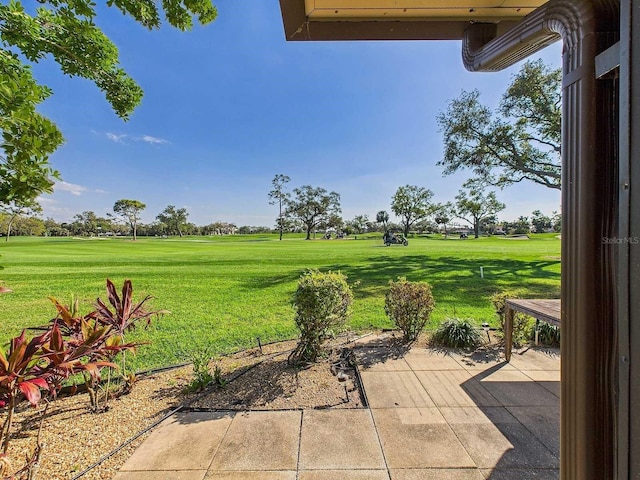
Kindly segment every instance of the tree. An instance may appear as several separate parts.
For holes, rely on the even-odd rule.
[[[21,200],[15,199],[12,201],[4,204],[0,206],[0,211],[6,213],[8,218],[6,225],[6,236],[5,241],[8,241],[10,236],[13,223],[20,215],[28,215],[37,213],[41,211],[40,205],[34,200]]]
[[[39,194],[52,192],[53,180],[60,175],[49,166],[48,158],[63,142],[63,136],[54,123],[37,112],[37,106],[53,93],[48,87],[38,84],[33,77],[30,66],[24,62],[37,63],[45,58],[51,58],[58,63],[65,75],[85,78],[93,82],[103,93],[118,116],[125,120],[140,102],[143,94],[142,89],[119,66],[118,49],[95,24],[97,3],[86,0],[42,0],[35,9],[30,1],[26,10],[20,0],[0,3],[0,129],[2,136],[0,146],[0,203],[34,201]],[[169,24],[181,30],[191,29],[194,15],[202,25],[216,19],[217,12],[210,0],[166,0],[159,2],[140,0],[114,0],[107,3],[132,17],[147,29],[160,28],[162,13]]]
[[[561,175],[560,147],[561,141],[561,70],[552,70],[539,60],[525,63],[504,94],[497,113],[479,102],[479,91],[463,92],[460,97],[449,102],[447,110],[438,115],[437,120],[444,138],[445,149],[444,157],[438,164],[444,167],[444,174],[448,175],[463,169],[472,170],[476,183],[504,187],[526,179],[550,188],[560,189]]]
[[[355,216],[352,220],[348,222],[354,229],[355,233],[360,234],[364,233],[367,228],[367,224],[369,221],[368,215],[359,215]]]
[[[20,201],[15,200],[0,206],[0,211],[7,214],[7,219],[5,231],[7,235],[4,241],[8,242],[11,235],[11,228],[16,220],[23,215],[32,215],[41,212],[40,204],[34,200],[26,200]]]
[[[551,218],[552,222],[552,227],[554,232],[561,232],[562,228],[562,214],[555,211],[554,211]]]
[[[71,225],[72,231],[74,235],[91,236],[98,234],[98,218],[96,214],[92,211],[85,211],[81,213],[74,215],[73,219],[73,223]]]
[[[484,189],[476,186],[460,190],[457,196],[453,214],[473,226],[475,239],[479,237],[480,226],[484,219],[493,216],[506,208],[504,204],[498,201],[494,191],[486,194]]]
[[[383,210],[379,211],[376,215],[376,221],[378,224],[382,224],[383,230],[386,231],[387,229],[387,224],[389,220],[389,213]]]
[[[445,238],[447,238],[448,234],[447,229],[447,225],[451,220],[451,213],[453,206],[449,203],[443,204],[439,203],[433,206],[434,214],[434,220],[437,225],[441,225],[443,226]]]
[[[425,218],[431,214],[433,210],[430,201],[433,195],[432,191],[421,187],[410,185],[406,185],[398,188],[392,199],[391,208],[395,215],[401,218],[403,227],[404,235],[408,235],[410,227],[417,221]]]
[[[536,233],[543,233],[548,231],[552,229],[552,219],[544,214],[539,210],[536,210],[532,212],[531,224],[534,228]]]
[[[114,213],[124,219],[129,225],[131,227],[132,237],[134,241],[137,239],[137,225],[140,219],[140,212],[146,208],[146,205],[140,201],[127,199],[122,199],[115,202],[113,209]]]
[[[188,213],[185,207],[177,209],[172,205],[169,205],[155,218],[165,226],[169,234],[174,233],[178,233],[180,237],[182,237],[184,228],[187,224]]]
[[[315,188],[309,185],[306,185],[299,188],[295,188],[293,191],[295,197],[287,201],[287,214],[302,222],[306,230],[306,239],[310,240],[311,231],[324,222],[328,222],[331,217],[341,212],[339,194],[333,191],[328,193],[324,188],[319,187]]]
[[[285,229],[286,222],[283,216],[283,208],[290,197],[289,193],[284,191],[284,186],[291,180],[288,176],[281,174],[277,174],[272,181],[273,189],[268,194],[270,199],[269,203],[272,205],[278,205],[279,213],[277,221],[277,225],[279,232],[279,239],[282,240],[284,227]]]

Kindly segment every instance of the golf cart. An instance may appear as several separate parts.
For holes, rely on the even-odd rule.
[[[403,234],[395,234],[391,231],[387,231],[383,236],[383,241],[385,246],[389,246],[393,244],[401,244],[405,246],[408,246],[408,241]]]

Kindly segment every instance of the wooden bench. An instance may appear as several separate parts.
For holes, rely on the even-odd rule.
[[[537,321],[543,321],[555,326],[560,326],[561,318],[561,301],[558,299],[507,299],[505,302],[505,323],[504,327],[505,343],[505,358],[508,363],[511,357],[513,334],[513,319],[516,312],[520,312],[535,318]]]

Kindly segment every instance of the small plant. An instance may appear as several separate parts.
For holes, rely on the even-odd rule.
[[[549,324],[545,322],[541,322],[538,326],[538,341],[543,345],[553,347],[560,347],[560,328]]]
[[[390,281],[390,287],[385,298],[385,312],[388,316],[402,332],[405,341],[415,341],[424,328],[428,321],[435,304],[430,285],[425,282],[410,282],[402,277],[395,281]]]
[[[214,376],[210,372],[209,366],[213,353],[213,348],[210,344],[203,346],[198,346],[193,348],[187,352],[187,357],[193,365],[193,378],[187,387],[189,391],[193,392],[202,390],[210,383],[214,380]]]
[[[351,289],[347,282],[346,276],[339,272],[328,272],[324,273],[317,270],[309,270],[301,276],[292,301],[293,306],[296,311],[295,319],[296,325],[300,331],[300,338],[296,347],[289,356],[289,363],[295,364],[315,362],[322,351],[322,344],[331,331],[343,326],[349,315],[353,297]]]
[[[481,337],[479,332],[475,325],[468,319],[451,318],[442,322],[432,337],[432,342],[436,345],[455,348],[473,348],[481,343]]]

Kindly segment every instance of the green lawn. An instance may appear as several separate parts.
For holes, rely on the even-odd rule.
[[[478,323],[495,320],[489,297],[496,291],[506,288],[524,288],[532,295],[544,297],[558,296],[560,280],[560,241],[551,234],[535,236],[529,240],[515,240],[498,237],[465,240],[433,238],[413,238],[408,247],[398,246],[384,247],[380,239],[317,240],[310,241],[289,237],[279,243],[277,236],[263,235],[216,238],[212,237],[125,240],[121,239],[100,239],[16,238],[0,245],[0,278],[15,292],[0,296],[0,341],[4,343],[24,327],[42,325],[55,313],[47,297],[54,296],[66,304],[74,292],[82,300],[86,312],[97,296],[105,297],[105,279],[110,278],[119,286],[127,277],[133,281],[135,299],[149,293],[155,297],[151,306],[171,311],[148,330],[139,330],[129,338],[153,341],[139,350],[134,365],[139,369],[176,363],[180,358],[179,352],[190,345],[213,341],[220,353],[254,344],[258,335],[263,342],[295,336],[293,313],[289,302],[299,276],[304,269],[340,270],[348,276],[350,284],[357,281],[351,326],[356,329],[391,326],[383,311],[384,297],[389,280],[402,276],[431,283],[437,304],[432,321],[437,322],[449,316],[471,317]],[[480,279],[480,266],[484,267],[484,279]]]

